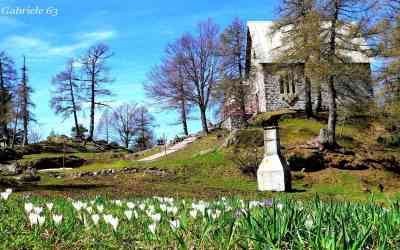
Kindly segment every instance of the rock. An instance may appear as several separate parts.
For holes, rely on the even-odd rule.
[[[238,129],[234,129],[229,135],[226,139],[222,147],[227,148],[227,147],[237,145],[255,147],[260,147],[264,145],[264,138],[263,131],[260,129],[244,129],[242,130]]]
[[[24,174],[18,178],[20,181],[27,182],[35,182],[40,180],[40,175],[39,177],[36,173],[36,169],[31,167],[28,167],[30,168],[26,169]]]
[[[239,131],[238,129],[233,129],[235,130],[231,131],[229,135],[226,139],[222,147],[226,148],[232,145],[236,145],[238,142],[238,140],[237,135]]]
[[[28,162],[27,164],[36,169],[42,169],[65,168],[74,168],[82,166],[86,161],[85,160],[75,156],[67,156],[65,157],[52,157],[42,158]]]
[[[6,175],[17,175],[22,173],[22,169],[20,165],[18,163],[14,162],[15,163],[5,164],[1,164],[0,162],[0,172],[4,173]]]
[[[329,140],[329,134],[327,129],[325,128],[321,128],[320,130],[319,139],[319,143],[323,145],[324,145],[328,144]]]
[[[22,153],[17,151],[13,149],[7,148],[2,148],[4,149],[0,149],[0,163],[8,162],[9,161],[21,159],[23,156],[23,154]]]

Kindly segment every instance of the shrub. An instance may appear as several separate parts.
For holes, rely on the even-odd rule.
[[[247,147],[249,148],[235,148],[231,153],[229,157],[229,158],[235,165],[239,167],[240,170],[243,174],[248,175],[252,177],[256,177],[258,168],[259,164],[260,165],[263,158],[263,151],[256,147],[251,147],[253,148]]]
[[[385,146],[390,147],[400,147],[400,132],[397,133],[392,135],[384,136],[382,136],[378,137],[377,142]]]
[[[23,155],[19,152],[9,148],[3,148],[5,149],[0,149],[0,162],[5,162],[13,160],[21,159]]]
[[[307,155],[298,153],[293,154],[288,157],[289,166],[292,171],[299,171],[304,169],[304,171],[316,171],[325,168],[325,161],[322,153],[318,151],[313,151],[312,153]]]

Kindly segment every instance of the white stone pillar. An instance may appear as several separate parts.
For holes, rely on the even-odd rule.
[[[257,172],[258,190],[261,191],[289,191],[291,188],[291,184],[290,171],[287,165],[285,160],[282,156],[280,151],[280,147],[279,128],[274,126],[264,128],[264,146],[265,150],[264,157],[261,163]]]

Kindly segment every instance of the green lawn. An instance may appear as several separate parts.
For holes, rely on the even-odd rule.
[[[48,177],[44,174],[39,186],[32,188],[34,192],[47,195],[59,194],[64,195],[101,195],[121,197],[160,195],[211,198],[223,195],[229,196],[236,195],[249,198],[261,198],[275,196],[275,193],[260,193],[256,191],[257,184],[255,179],[242,174],[234,163],[229,160],[229,150],[220,148],[228,134],[223,131],[217,131],[190,144],[187,148],[151,162],[139,162],[128,157],[129,160],[115,159],[106,159],[106,157],[97,155],[81,154],[85,158],[98,159],[88,164],[72,170],[65,170],[66,174],[104,169],[119,169],[127,167],[162,169],[167,172],[167,176],[162,177],[145,174],[134,174],[103,177],[94,177],[79,179],[57,179]],[[325,169],[317,172],[305,173],[302,179],[293,179],[294,192],[287,195],[299,199],[308,199],[318,193],[322,199],[367,200],[372,196],[384,202],[389,198],[396,197],[400,187],[399,177],[394,174],[380,170],[347,171],[335,169]],[[318,135],[319,129],[325,125],[315,120],[307,119],[290,118],[280,122],[282,142],[283,146],[303,143]],[[339,139],[348,143],[350,147],[355,147],[360,143],[360,138],[366,137],[365,132],[354,126],[346,126],[341,132]],[[384,180],[385,189],[382,194],[378,188],[380,181]],[[146,156],[159,152],[159,148],[145,152]],[[365,180],[370,180],[367,191],[365,187]],[[252,133],[261,129],[251,128]]]

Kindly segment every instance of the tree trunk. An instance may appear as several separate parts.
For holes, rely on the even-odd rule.
[[[322,102],[321,83],[318,83],[317,88],[317,97],[315,111],[317,113],[321,112],[322,108]]]
[[[202,106],[200,106],[200,112],[201,118],[202,128],[204,133],[207,134],[209,133],[208,128],[206,114],[206,108]]]
[[[109,141],[109,123],[108,125],[109,121],[108,119],[110,118],[107,118],[106,125],[106,140],[108,145]]]
[[[309,118],[313,116],[312,107],[311,90],[311,82],[309,78],[307,77],[305,77],[305,111],[307,118]]]
[[[18,124],[19,113],[20,111],[19,112],[20,107],[18,106],[20,105],[18,102],[17,110],[15,116],[13,131],[12,132],[11,147],[14,148],[16,139],[17,128]]]
[[[329,107],[328,128],[328,143],[330,147],[334,147],[336,143],[336,133],[337,113],[336,96],[336,92],[334,84],[334,77],[330,76],[328,84],[328,103]]]
[[[240,80],[239,85],[239,91],[240,105],[240,109],[242,122],[245,127],[247,127],[246,112],[246,94],[244,89],[243,78],[243,69],[242,64],[240,59],[241,55],[239,53],[238,58],[238,68]],[[240,42],[238,41],[237,41],[238,43]]]
[[[28,108],[27,89],[25,84],[24,83],[23,90],[23,101],[22,110],[23,128],[23,139],[22,146],[24,146],[28,144],[28,129],[29,117]]]
[[[92,74],[91,85],[91,99],[90,116],[90,125],[88,141],[92,141],[94,136],[94,127],[95,109],[95,78],[94,74]],[[94,72],[94,69],[93,70]]]
[[[70,90],[71,98],[73,109],[74,120],[76,131],[76,137],[78,138],[82,138],[80,131],[79,126],[77,115],[77,111],[76,106],[74,92],[73,85],[70,79]]]
[[[129,149],[129,136],[127,133],[125,140],[125,148],[128,149]]]
[[[187,119],[186,104],[184,99],[182,99],[181,104],[181,119],[184,133],[187,137],[189,134],[188,132]]]
[[[22,146],[24,146],[28,144],[29,143],[28,140],[28,118],[29,120],[26,109],[24,112],[23,121],[23,139]]]
[[[336,129],[337,115],[336,98],[335,79],[334,72],[330,72],[328,82],[328,104],[329,108],[328,127],[328,136],[329,138],[327,146],[332,148],[336,147]],[[331,33],[329,45],[329,56],[328,60],[331,68],[334,69],[335,65],[336,45],[336,25],[338,20],[339,14],[339,0],[335,0],[334,5],[334,13],[330,29],[331,29]]]
[[[0,102],[1,100],[0,106],[1,112],[0,116],[4,116],[0,118],[1,120],[1,122],[2,136],[3,134],[7,141],[7,146],[8,144],[9,138],[7,126],[6,117],[5,117],[7,113],[7,91],[5,87],[5,82],[4,80],[2,63],[0,60]]]

